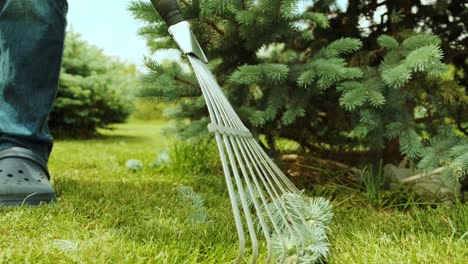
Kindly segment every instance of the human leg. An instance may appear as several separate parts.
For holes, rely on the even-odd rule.
[[[0,73],[0,150],[14,146],[30,149],[46,161],[52,148],[52,138],[47,125],[47,119],[53,103],[57,90],[64,41],[66,0],[0,0],[0,50],[1,54]]]
[[[49,182],[47,162],[52,146],[52,139],[47,124],[47,119],[56,95],[64,42],[65,26],[66,0],[0,0],[0,205],[37,204],[41,202],[49,202],[55,199],[55,192]]]

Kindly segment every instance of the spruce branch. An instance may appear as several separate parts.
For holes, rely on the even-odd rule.
[[[187,7],[191,6],[190,5],[187,0],[179,0]]]
[[[464,106],[460,103],[457,107],[457,111],[456,120],[457,128],[466,136],[468,136],[468,127],[463,127],[462,123],[463,123],[462,117],[464,112],[463,113]]]
[[[399,45],[398,41],[394,38],[390,36],[387,35],[383,35],[378,38],[378,42],[380,46],[385,48],[392,49],[396,49],[400,46]]]
[[[402,42],[402,46],[406,51],[410,52],[422,47],[431,45],[436,46],[440,46],[441,41],[440,38],[434,35],[424,34],[418,34],[409,37]]]
[[[220,28],[216,25],[216,23],[208,19],[205,18],[201,20],[203,21],[203,22],[208,25],[217,32],[220,36],[224,36],[225,34],[225,32]]]
[[[172,78],[176,81],[181,83],[192,87],[196,89],[199,89],[199,86],[189,81],[183,79],[177,76],[175,76]]]

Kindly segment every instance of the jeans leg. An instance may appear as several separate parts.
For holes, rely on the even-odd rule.
[[[66,0],[0,0],[0,150],[14,146],[28,148],[47,161],[52,149],[53,139],[49,131],[47,120],[57,92],[59,76],[61,65],[66,24],[66,14],[67,4]]]

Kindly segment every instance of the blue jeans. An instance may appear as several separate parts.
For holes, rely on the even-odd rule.
[[[0,150],[15,146],[27,148],[33,151],[43,159],[48,160],[52,147],[53,139],[48,127],[47,122],[57,91],[62,58],[66,23],[67,0],[0,0]]]

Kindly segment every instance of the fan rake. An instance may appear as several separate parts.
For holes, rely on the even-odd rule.
[[[264,151],[240,119],[224,94],[215,78],[207,65],[208,60],[195,37],[191,32],[189,23],[182,17],[175,0],[164,1],[152,0],[153,4],[168,25],[170,33],[181,49],[187,56],[198,80],[212,121],[208,126],[209,131],[214,134],[222,163],[226,184],[230,199],[239,241],[239,254],[233,263],[240,263],[248,252],[251,256],[250,263],[256,263],[259,258],[262,247],[267,249],[266,262],[274,261],[278,263],[312,263],[324,259],[328,254],[328,245],[326,233],[326,227],[332,216],[331,208],[327,200],[320,198],[311,199],[305,196],[299,191]]]

